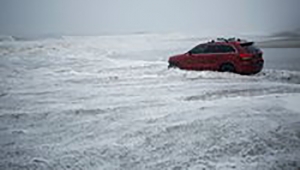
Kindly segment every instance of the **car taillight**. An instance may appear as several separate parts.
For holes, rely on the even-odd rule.
[[[251,54],[241,53],[243,54],[240,54],[241,61],[242,60],[252,60],[253,59],[253,55]]]

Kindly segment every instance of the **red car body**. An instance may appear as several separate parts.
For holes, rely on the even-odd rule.
[[[242,41],[239,39],[235,40],[230,40],[222,39],[222,41],[212,41],[207,43],[201,44],[197,46],[188,52],[183,54],[174,56],[169,58],[169,67],[177,67],[181,69],[190,70],[207,70],[227,72],[232,72],[242,74],[255,74],[261,71],[264,65],[264,61],[262,57],[263,53],[259,48],[255,47],[253,42]]]

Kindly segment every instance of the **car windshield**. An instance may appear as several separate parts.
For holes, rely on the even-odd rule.
[[[189,51],[191,54],[199,54],[204,53],[207,47],[206,45],[199,45],[193,48],[193,49]]]

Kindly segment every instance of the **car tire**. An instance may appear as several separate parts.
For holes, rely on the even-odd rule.
[[[178,68],[178,64],[171,62],[170,62],[168,66],[168,69],[173,68]]]
[[[235,72],[235,68],[233,64],[229,63],[224,63],[226,64],[222,64],[220,68],[220,71],[223,72],[230,72],[234,73]]]

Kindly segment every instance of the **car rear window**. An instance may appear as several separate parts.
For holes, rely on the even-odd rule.
[[[255,46],[253,42],[248,42],[250,43],[245,43],[240,45],[247,51],[245,52],[252,53],[259,53],[260,51],[260,49],[259,48]]]

